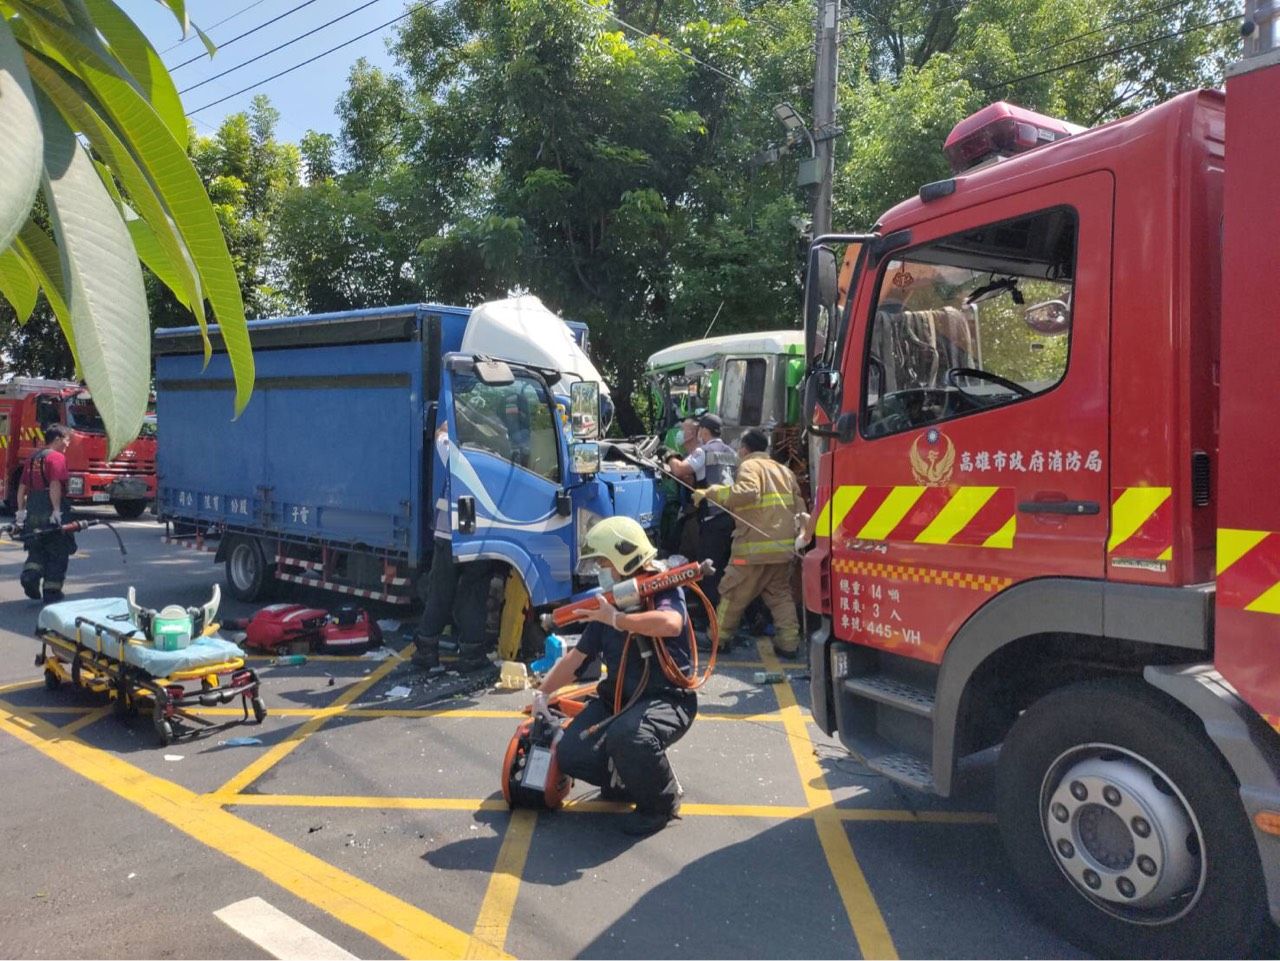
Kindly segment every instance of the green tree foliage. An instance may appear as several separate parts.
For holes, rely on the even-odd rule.
[[[0,168],[0,290],[21,323],[31,315],[42,292],[97,403],[115,452],[135,435],[143,422],[150,378],[150,327],[140,258],[204,327],[208,310],[221,324],[237,385],[236,410],[242,409],[252,389],[253,367],[236,276],[209,199],[186,155],[188,127],[178,95],[160,56],[114,0],[1,0],[0,17]],[[185,30],[188,25],[183,0],[164,0]]]

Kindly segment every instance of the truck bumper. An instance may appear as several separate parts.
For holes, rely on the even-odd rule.
[[[1270,914],[1273,922],[1280,925],[1280,837],[1261,831],[1254,819],[1260,811],[1280,811],[1280,735],[1260,718],[1237,694],[1211,665],[1199,664],[1188,666],[1148,666],[1143,673],[1147,682],[1182,703],[1201,720],[1207,734],[1231,768],[1240,786],[1240,798],[1254,834],[1265,880]]]
[[[830,646],[832,637],[830,618],[808,612],[806,627],[808,631],[808,657],[810,673],[811,712],[815,723],[827,736],[835,733],[836,721],[832,696]]]
[[[73,476],[68,488],[68,496],[75,503],[113,503],[121,501],[142,500],[150,500],[154,498],[154,477],[142,475],[109,475],[82,474]]]

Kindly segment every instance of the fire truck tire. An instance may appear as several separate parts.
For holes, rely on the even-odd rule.
[[[141,516],[145,512],[147,505],[146,500],[127,500],[123,501],[116,501],[112,504],[118,516],[123,519],[135,519]]]
[[[265,598],[272,584],[273,579],[260,543],[252,537],[238,537],[228,550],[225,561],[225,578],[231,594],[240,601],[254,602]]]
[[[1268,917],[1261,864],[1234,777],[1193,716],[1138,681],[1108,680],[1079,683],[1053,692],[1032,705],[1017,722],[1001,751],[996,777],[998,822],[1009,858],[1037,909],[1081,943],[1108,957],[1238,957],[1250,952],[1261,936]]]

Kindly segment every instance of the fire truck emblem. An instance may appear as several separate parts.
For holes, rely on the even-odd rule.
[[[917,437],[910,447],[909,456],[913,474],[918,485],[925,486],[944,486],[951,480],[956,457],[955,447],[951,439],[937,429],[931,429],[924,434]],[[926,446],[923,451],[921,447],[922,440]]]

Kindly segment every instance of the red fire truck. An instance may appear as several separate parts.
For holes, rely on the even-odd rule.
[[[137,518],[155,498],[156,472],[156,438],[153,421],[149,418],[142,434],[111,460],[107,460],[107,439],[102,421],[89,393],[77,383],[29,378],[15,378],[0,384],[0,496],[9,510],[14,510],[21,472],[31,454],[43,445],[43,428],[54,423],[66,425],[74,434],[67,458],[70,475],[65,496],[73,504],[110,503],[122,518]]]
[[[1280,916],[1280,500],[1267,493],[1280,479],[1280,310],[1270,285],[1280,274],[1280,202],[1270,185],[1280,147],[1278,13],[1250,1],[1246,56],[1229,71],[1225,92],[1193,91],[1139,114],[1088,131],[1000,103],[958,124],[944,146],[955,173],[889,211],[869,234],[818,237],[812,249],[806,298],[806,411],[815,449],[816,539],[803,561],[814,718],[876,772],[923,791],[946,795],[994,755],[997,816],[1009,858],[1036,904],[1077,939],[1111,955],[1222,956],[1249,952]]]

